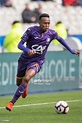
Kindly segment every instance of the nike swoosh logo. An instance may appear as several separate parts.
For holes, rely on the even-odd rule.
[[[23,94],[23,91],[19,91],[19,93]]]
[[[34,37],[34,39],[38,39],[38,37]]]

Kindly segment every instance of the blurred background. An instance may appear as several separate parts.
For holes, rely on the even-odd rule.
[[[81,51],[82,49],[82,0],[19,0],[21,1],[15,0],[0,0],[0,90],[1,90],[0,94],[13,93],[16,88],[15,81],[16,72],[17,64],[17,60],[21,52],[17,49],[17,45],[20,40],[20,38],[25,31],[29,26],[38,25],[38,18],[41,13],[45,12],[49,14],[50,15],[51,23],[50,28],[56,30],[59,35],[64,38],[71,48],[76,49]],[[40,86],[42,82],[43,86],[43,91],[47,91],[49,90],[49,86],[47,85],[51,85],[50,90],[50,91],[72,89],[77,89],[82,88],[82,68],[81,70],[82,62],[81,54],[79,58],[66,52],[66,49],[62,46],[56,41],[53,41],[50,46],[48,50],[53,52],[48,52],[47,58],[44,66],[42,71],[35,78],[32,82],[33,86],[30,86],[31,90],[32,88],[33,94],[37,89],[36,83],[39,86]],[[38,87],[38,92],[41,91],[42,87]],[[54,82],[55,86],[52,86]],[[58,51],[59,52],[54,52],[54,51]],[[54,56],[53,58],[51,57]],[[11,90],[12,87],[12,92]]]
[[[66,28],[67,32],[67,35],[70,36],[80,39],[81,43],[82,41],[82,0],[19,0],[21,1],[15,0],[0,0],[0,52],[4,52],[4,50],[2,50],[2,47],[4,47],[4,39],[10,31],[12,26],[12,23],[15,21],[20,21],[22,25],[22,27],[23,33],[29,26],[33,25],[38,22],[38,18],[37,18],[41,12],[46,12],[50,15],[51,21],[51,28],[54,29],[55,29],[56,23],[60,21],[63,23]],[[27,10],[28,9],[26,13],[23,13],[24,9],[26,9],[26,4],[28,4],[27,6]],[[30,20],[28,20],[28,18],[25,18],[27,14],[27,16],[28,16]],[[30,16],[32,17],[29,17]]]

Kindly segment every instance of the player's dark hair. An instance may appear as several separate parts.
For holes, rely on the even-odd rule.
[[[41,20],[42,17],[46,17],[50,18],[48,14],[47,13],[43,13],[39,16],[39,20]]]

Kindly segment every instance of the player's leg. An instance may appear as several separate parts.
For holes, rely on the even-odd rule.
[[[28,64],[25,64],[22,60],[22,63],[19,59],[18,61],[18,67],[17,72],[16,85],[19,86],[22,82],[22,80],[25,75],[25,74]],[[22,95],[23,99],[24,98],[28,95],[28,87],[30,84],[30,82],[28,82],[27,87],[23,94]]]
[[[25,75],[22,80],[22,82],[16,92],[12,100],[13,103],[15,103],[18,98],[23,94],[28,84],[28,83],[33,76],[35,76],[38,71],[39,65],[37,64],[35,64],[31,66],[30,67],[28,70],[27,69]]]
[[[39,65],[36,63],[32,63],[34,64],[30,66],[31,69],[35,69],[33,70],[37,73],[39,69]],[[22,98],[26,98],[26,97],[28,94],[28,88],[30,84],[30,82],[28,82],[26,89],[22,95]],[[17,78],[17,83],[19,84],[20,82],[20,80],[18,80],[19,78],[20,79],[19,77],[17,77],[18,79]],[[28,74],[28,73],[27,72],[27,74]]]
[[[22,98],[25,98],[28,94],[28,88],[30,84],[30,82],[28,82],[26,89],[22,95]],[[23,77],[18,77],[17,76],[16,81],[17,86],[19,86],[22,82]]]
[[[26,98],[26,97],[28,94],[28,88],[30,84],[30,82],[28,82],[26,89],[22,95],[22,98]],[[31,70],[32,68],[37,74],[38,70],[38,64],[35,64],[31,66]],[[26,76],[24,78],[28,76],[28,72],[26,72]]]
[[[26,74],[22,82],[18,87],[18,88],[15,93],[11,101],[6,105],[6,109],[10,111],[11,111],[14,105],[14,104],[24,92],[26,89],[28,83],[31,78],[35,75],[35,71],[33,69],[29,69],[27,72],[26,70]]]
[[[24,77],[23,78],[22,82],[19,86],[12,99],[7,105],[6,108],[7,110],[11,111],[14,104],[24,92],[26,88],[28,83],[33,76],[35,76],[38,71],[38,67],[39,67],[37,63],[37,66],[34,66],[32,67],[28,70],[26,70],[26,73]]]
[[[30,82],[28,82],[27,86],[23,94],[22,93],[22,98],[26,98],[27,95],[28,97],[28,87],[30,86]]]

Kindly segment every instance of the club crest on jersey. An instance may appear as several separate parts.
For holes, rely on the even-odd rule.
[[[50,38],[47,38],[46,41],[48,44],[50,42]]]

